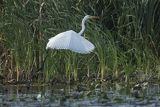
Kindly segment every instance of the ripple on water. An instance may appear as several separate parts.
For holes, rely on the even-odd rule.
[[[105,107],[103,106],[110,107],[159,107],[160,105],[160,100],[159,85],[153,85],[152,83],[151,88],[148,84],[148,88],[136,90],[132,91],[130,87],[128,89],[127,87],[123,88],[117,90],[113,85],[109,87],[108,85],[104,85],[101,87],[95,88],[94,89],[92,85],[91,91],[89,87],[89,86],[84,89],[86,90],[77,90],[77,86],[70,86],[66,85],[60,86],[59,85],[52,87],[54,86],[31,86],[29,90],[24,86],[2,86],[0,93],[0,107],[37,107],[41,106],[46,107],[56,107],[60,106],[73,107],[77,106],[82,107],[89,107],[87,106],[96,107]],[[139,94],[138,97],[134,95],[135,93],[133,92],[138,92],[135,94]]]

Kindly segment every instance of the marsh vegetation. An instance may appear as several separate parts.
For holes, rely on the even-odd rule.
[[[78,81],[123,81],[127,82],[148,81],[158,81],[160,76],[160,43],[159,45],[160,37],[160,0],[91,0],[62,0],[64,1],[56,0],[1,0],[0,5],[0,81],[3,83],[25,83],[29,81],[39,83],[58,83]],[[80,23],[85,14],[95,15],[100,17],[100,19],[95,21],[88,21],[84,35],[90,41],[96,46],[95,50],[91,54],[85,55],[77,54],[69,51],[59,50],[48,51],[49,57],[44,64],[44,69],[42,63],[46,55],[45,47],[49,38],[61,32],[72,29],[78,32],[81,28]]]

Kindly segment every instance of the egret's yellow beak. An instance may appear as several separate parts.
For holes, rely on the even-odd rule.
[[[99,17],[97,16],[91,16],[92,19],[99,19]]]

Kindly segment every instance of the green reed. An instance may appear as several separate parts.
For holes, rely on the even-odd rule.
[[[159,0],[152,1],[144,0],[117,1],[113,0],[102,0],[88,1],[84,0],[76,1],[78,0],[66,1],[50,0],[42,1],[44,0],[35,1],[37,0],[21,1],[16,0],[12,1],[7,0],[2,3],[0,22],[0,44],[3,49],[1,53],[1,75],[6,76],[6,80],[14,79],[18,81],[29,80],[35,80],[48,82],[53,80],[76,81],[78,80],[97,79],[102,81],[111,75],[115,78],[121,78],[120,76],[124,74],[125,81],[129,81],[132,74],[135,74],[143,76],[138,80],[144,80],[152,75],[158,74],[158,78],[160,73],[159,66],[160,65],[159,58],[160,53],[159,50],[159,33],[160,22],[159,13],[160,4]],[[71,29],[78,32],[81,28],[80,23],[85,14],[101,16],[99,20],[93,20],[87,21],[85,33],[83,35],[94,44],[96,48],[91,54],[85,55],[78,54],[65,50],[50,50],[46,53],[45,47],[49,38],[61,32]],[[45,63],[44,69],[36,72],[40,67],[47,53],[49,55]],[[3,57],[4,53],[6,57]]]

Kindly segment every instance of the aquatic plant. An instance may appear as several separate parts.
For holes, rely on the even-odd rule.
[[[159,56],[160,55],[159,38],[160,30],[159,32],[160,22],[160,1],[158,0],[151,1],[147,0],[129,0],[131,1],[99,0],[89,1],[83,0],[78,1],[76,0],[69,1],[65,0],[64,1],[54,0],[34,0],[20,1],[16,0],[12,1],[8,0],[3,0],[0,4],[0,49],[1,47],[0,56],[1,57],[0,64],[0,76],[4,77],[4,81],[12,81],[10,80],[22,81],[26,80],[44,82],[56,81],[87,80],[87,78],[104,81],[111,77],[120,80],[124,77],[126,82],[134,78],[142,81],[152,77],[153,76],[159,78],[160,71],[159,68],[160,63]],[[73,29],[78,32],[81,28],[80,23],[85,14],[97,15],[100,16],[100,20],[96,22],[96,26],[91,22],[87,23],[87,29],[84,36],[95,44],[96,48],[94,52],[86,56],[73,53],[69,51],[49,51],[48,53],[50,57],[46,61],[44,68],[40,69],[43,64],[42,63],[46,55],[45,47],[49,38],[63,31]],[[138,78],[140,74],[141,78]]]

